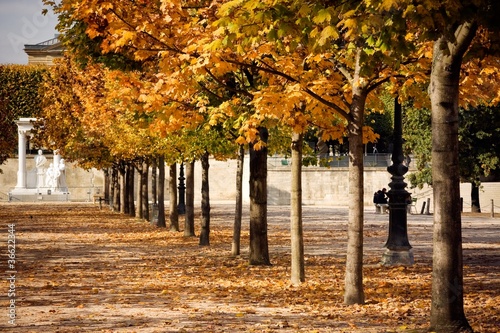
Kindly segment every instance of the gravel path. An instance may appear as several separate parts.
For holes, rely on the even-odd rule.
[[[423,332],[428,324],[432,244],[432,215],[408,215],[408,230],[415,257],[415,266],[384,268],[379,266],[387,235],[388,215],[376,214],[370,206],[365,210],[365,257],[364,281],[367,304],[362,306],[343,306],[343,278],[345,262],[347,212],[345,208],[304,206],[303,214],[306,260],[306,282],[300,286],[291,286],[289,279],[289,207],[269,206],[268,215],[271,267],[248,267],[248,206],[244,211],[241,257],[230,257],[234,206],[226,203],[212,203],[211,247],[199,247],[197,238],[184,238],[182,234],[159,229],[147,222],[125,217],[90,204],[0,204],[2,251],[0,270],[4,276],[0,301],[0,332],[237,332]],[[500,299],[500,219],[479,215],[464,214],[463,230],[466,297],[465,302],[467,317],[477,331],[488,333],[498,332],[500,317],[498,306]],[[15,236],[15,263],[10,268],[7,254],[9,234]],[[16,321],[9,323],[9,315],[14,313]]]

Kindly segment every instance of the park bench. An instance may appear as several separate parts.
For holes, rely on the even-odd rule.
[[[375,204],[376,209],[376,213],[380,214],[385,213],[389,213],[389,204]]]
[[[105,198],[104,194],[95,194],[93,197],[93,203],[95,204],[97,201],[99,204],[99,208],[102,209],[102,202],[109,204],[109,199],[107,198]]]
[[[415,214],[418,214],[417,207],[417,198],[412,198],[411,203],[410,202],[407,206],[407,210],[409,214],[413,214],[413,210]]]

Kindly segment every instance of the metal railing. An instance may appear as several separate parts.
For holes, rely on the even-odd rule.
[[[363,162],[364,162],[364,167],[377,167],[386,168],[392,164],[391,158],[391,154],[380,153],[378,154],[365,154]],[[319,158],[319,163],[318,167],[349,167],[349,157],[346,155],[341,155],[339,156],[329,156],[325,158]],[[291,159],[281,156],[273,156],[268,158],[268,165],[272,167],[284,166],[285,167],[291,165]]]

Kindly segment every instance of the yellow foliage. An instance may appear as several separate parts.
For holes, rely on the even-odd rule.
[[[247,143],[247,141],[244,136],[240,136],[236,139],[236,143],[240,145],[243,145]]]
[[[360,8],[366,8],[366,12],[387,11],[401,7],[405,15],[424,14],[439,5],[430,0],[425,0],[420,5],[406,4],[400,0],[363,1],[358,8],[345,8],[343,13],[332,7],[322,7],[304,2],[286,4],[295,10],[297,26],[291,29],[269,15],[270,7],[282,3],[271,0],[235,0],[215,2],[209,7],[191,8],[180,0],[163,0],[143,6],[143,2],[63,0],[61,6],[73,19],[87,23],[87,32],[90,37],[102,37],[102,51],[123,52],[137,60],[144,61],[144,68],[158,73],[147,77],[119,77],[108,72],[103,79],[108,90],[104,99],[86,97],[83,104],[89,110],[88,123],[94,114],[104,122],[99,126],[123,129],[115,124],[123,112],[127,125],[133,125],[130,114],[151,116],[151,126],[163,134],[182,128],[218,124],[238,115],[241,107],[254,108],[255,115],[235,125],[248,143],[259,139],[254,129],[265,121],[279,122],[298,132],[304,132],[311,124],[322,127],[332,137],[338,138],[345,134],[345,121],[349,121],[354,88],[362,90],[386,81],[388,90],[421,105],[425,104],[422,89],[427,83],[432,57],[432,43],[417,45],[418,33],[412,30],[403,36],[406,41],[415,43],[417,50],[412,56],[417,61],[409,63],[403,59],[397,59],[384,40],[378,37],[382,26],[388,27],[395,23],[380,15],[360,15]],[[461,103],[471,103],[479,98],[496,101],[500,99],[497,87],[499,66],[482,62],[480,71],[470,66],[462,80]],[[238,78],[238,89],[248,89],[245,99],[232,100],[220,85],[228,74]],[[357,68],[356,53],[363,37],[375,48],[362,51],[372,56]],[[312,42],[309,46],[296,35],[302,18],[308,21],[308,37]],[[371,107],[381,108],[375,92],[370,92],[366,101]],[[243,69],[255,72],[253,86],[242,74]],[[363,140],[367,142],[378,139],[372,131],[364,130]],[[220,99],[216,101],[217,106],[209,105],[210,93]],[[345,45],[339,47],[330,41],[345,38]],[[114,107],[102,107],[103,100]],[[111,84],[111,74],[118,81]],[[148,68],[150,58],[155,60]],[[201,84],[207,85],[204,91]]]
[[[374,132],[372,127],[367,126],[363,126],[363,144],[365,144],[369,142],[377,142],[377,139],[380,138],[380,135]]]
[[[266,147],[266,143],[262,141],[259,140],[258,142],[254,144],[253,148],[256,150],[260,150]]]
[[[400,0],[382,0],[378,7],[379,10],[383,10],[387,11],[391,9],[392,7],[396,7],[398,5],[399,1]]]

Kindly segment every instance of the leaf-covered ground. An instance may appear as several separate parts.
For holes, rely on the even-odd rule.
[[[306,260],[306,282],[296,288],[289,283],[289,207],[269,207],[269,238],[272,267],[252,267],[247,264],[248,250],[248,218],[244,219],[241,257],[230,257],[234,206],[218,204],[212,207],[211,247],[199,247],[197,238],[185,238],[183,234],[160,229],[147,222],[129,218],[89,204],[0,204],[2,245],[0,271],[8,278],[7,255],[8,224],[15,224],[16,252],[15,297],[7,297],[10,283],[3,278],[0,304],[0,331],[13,332],[299,332],[424,332],[429,324],[432,241],[432,216],[409,215],[409,236],[415,256],[415,266],[386,268],[378,265],[384,250],[388,216],[366,210],[364,283],[367,301],[365,305],[347,306],[343,304],[343,284],[345,257],[347,211],[339,208],[304,207],[304,221]],[[500,332],[500,219],[480,215],[464,216],[465,311],[470,323],[477,332]],[[16,326],[8,323],[8,305],[13,298],[16,306]]]

